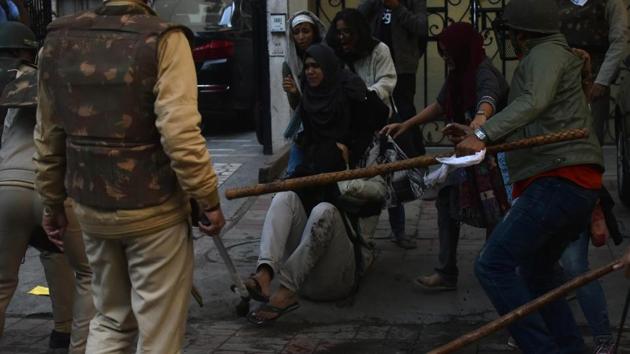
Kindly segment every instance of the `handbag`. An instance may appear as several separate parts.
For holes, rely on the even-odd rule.
[[[386,204],[388,208],[412,201],[421,198],[426,188],[424,181],[424,177],[427,173],[427,168],[414,168],[407,170],[395,171],[384,176],[387,185]],[[375,134],[375,135],[364,156],[361,165],[365,166],[369,166],[373,164],[382,164],[405,160],[407,159],[407,155],[403,151],[390,136]]]

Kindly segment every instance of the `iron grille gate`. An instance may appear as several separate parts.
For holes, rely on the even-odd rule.
[[[422,84],[418,88],[421,93],[423,107],[432,101],[437,94],[435,84],[440,84],[446,75],[446,66],[437,54],[437,36],[448,24],[460,21],[467,21],[472,23],[484,37],[484,43],[488,57],[500,68],[505,75],[507,71],[507,63],[516,59],[507,39],[504,33],[497,33],[493,26],[494,20],[499,18],[507,0],[446,0],[438,1],[428,0],[429,6],[427,6],[428,18],[428,39],[427,50],[421,61],[420,69],[423,71],[421,76]],[[315,13],[324,22],[330,23],[336,12],[346,7],[346,0],[315,0]],[[448,143],[441,133],[442,122],[427,123],[422,127],[422,131],[426,145],[440,145]],[[430,6],[436,3],[441,3],[441,6]],[[435,70],[442,68],[437,76]]]
[[[35,33],[38,39],[43,39],[46,34],[46,28],[48,24],[52,21],[52,6],[50,0],[26,0],[25,4],[31,20],[31,27]]]

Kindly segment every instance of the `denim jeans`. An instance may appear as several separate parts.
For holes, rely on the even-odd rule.
[[[571,241],[575,240],[586,227],[598,195],[598,191],[585,189],[567,180],[551,177],[543,177],[534,181],[517,200],[503,220],[494,230],[490,238],[482,250],[476,262],[475,273],[490,300],[501,316],[560,285],[564,275],[558,263],[563,251]],[[584,353],[585,346],[566,299],[562,298],[512,324],[509,329],[520,348],[525,354],[536,353],[546,354],[561,353]]]
[[[608,341],[612,339],[612,333],[608,313],[607,304],[603,289],[599,281],[597,280],[585,285],[577,290],[576,295],[581,308],[587,321],[595,342],[604,341]],[[561,259],[561,263],[568,278],[571,279],[589,271],[588,251],[590,240],[590,234],[587,232],[583,232],[578,240],[571,243],[563,253]]]
[[[512,184],[509,183],[509,173],[507,163],[506,154],[503,152],[497,154],[497,159],[504,183],[506,191],[507,198],[509,203],[512,204],[513,202],[513,198],[512,194],[513,188]]]
[[[304,157],[304,153],[302,149],[297,144],[293,143],[290,148],[289,157],[287,168],[285,175],[286,177],[290,177],[295,171],[296,167],[300,165],[303,161]]]

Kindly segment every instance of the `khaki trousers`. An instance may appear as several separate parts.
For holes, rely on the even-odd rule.
[[[68,203],[66,207],[69,224],[64,240],[65,254],[46,251],[40,251],[40,258],[50,290],[55,331],[66,333],[72,332],[71,339],[70,354],[84,354],[90,320],[94,314],[94,307],[91,294],[91,271],[86,258],[80,230]],[[18,284],[18,276],[19,268],[26,252],[33,229],[41,225],[42,205],[34,190],[20,187],[0,186],[0,336],[3,330],[6,310]]]
[[[94,273],[93,288],[97,313],[91,323],[86,353],[93,354],[116,353],[128,353],[138,336],[137,353],[160,353],[171,354],[180,353],[183,342],[193,274],[193,244],[189,222],[183,222],[154,234],[118,239],[106,239],[93,237],[84,232],[84,239],[88,258]]]

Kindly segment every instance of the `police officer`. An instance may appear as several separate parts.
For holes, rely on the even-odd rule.
[[[37,188],[44,201],[44,225],[49,237],[57,238],[65,232],[66,218],[62,204],[67,194],[75,201],[74,209],[83,231],[88,259],[94,273],[93,288],[97,313],[91,324],[87,350],[91,354],[118,352],[127,352],[138,334],[137,351],[144,353],[181,353],[192,281],[194,255],[191,235],[189,197],[197,201],[210,223],[199,227],[208,235],[218,235],[225,222],[219,203],[217,176],[212,167],[205,140],[199,130],[200,116],[197,109],[196,73],[187,36],[192,34],[185,28],[164,21],[142,0],[105,1],[98,9],[58,19],[49,25],[49,32],[40,55],[38,124],[35,131],[37,175]]]
[[[600,143],[604,143],[606,122],[610,115],[610,86],[615,78],[621,61],[626,53],[628,38],[628,15],[624,0],[557,0],[560,11],[561,29],[571,47],[585,50],[590,54],[594,79],[591,86],[589,95],[594,122],[594,128]]]
[[[2,26],[7,29],[0,33],[0,95],[7,84],[11,81],[15,79],[16,73],[16,69],[24,62],[28,63],[33,57],[33,53],[37,47],[34,34],[29,28],[18,23],[6,24],[8,27]],[[0,108],[0,123],[3,122],[6,112],[6,108]],[[2,132],[2,124],[0,124],[0,136]],[[4,26],[6,22],[1,22]]]
[[[602,186],[603,162],[601,148],[595,135],[584,139],[510,152],[506,156],[514,196],[518,197],[505,217],[496,227],[476,261],[475,273],[486,293],[501,316],[561,284],[564,276],[556,264],[566,246],[585,230]],[[508,141],[575,128],[589,128],[593,122],[582,88],[581,76],[582,60],[574,54],[560,30],[557,3],[546,0],[512,0],[505,6],[504,16],[515,49],[523,56],[513,76],[508,106],[456,146],[459,154],[469,154],[483,149],[488,142]],[[510,327],[510,331],[523,353],[584,353],[585,346],[566,299],[559,299],[536,313],[521,319]]]
[[[42,204],[34,190],[35,168],[32,159],[34,152],[33,131],[36,121],[37,90],[36,85],[36,69],[33,65],[37,48],[34,32],[20,22],[8,22],[0,25],[1,77],[15,79],[7,84],[0,99],[0,107],[7,109],[0,151],[0,335],[3,329],[6,309],[17,287],[19,267],[29,244],[36,246],[40,251],[40,257],[50,289],[55,327],[49,341],[50,353],[80,353],[84,353],[89,323],[95,312],[90,290],[91,274],[77,222],[72,218],[65,236],[65,254],[48,240],[41,227]]]

